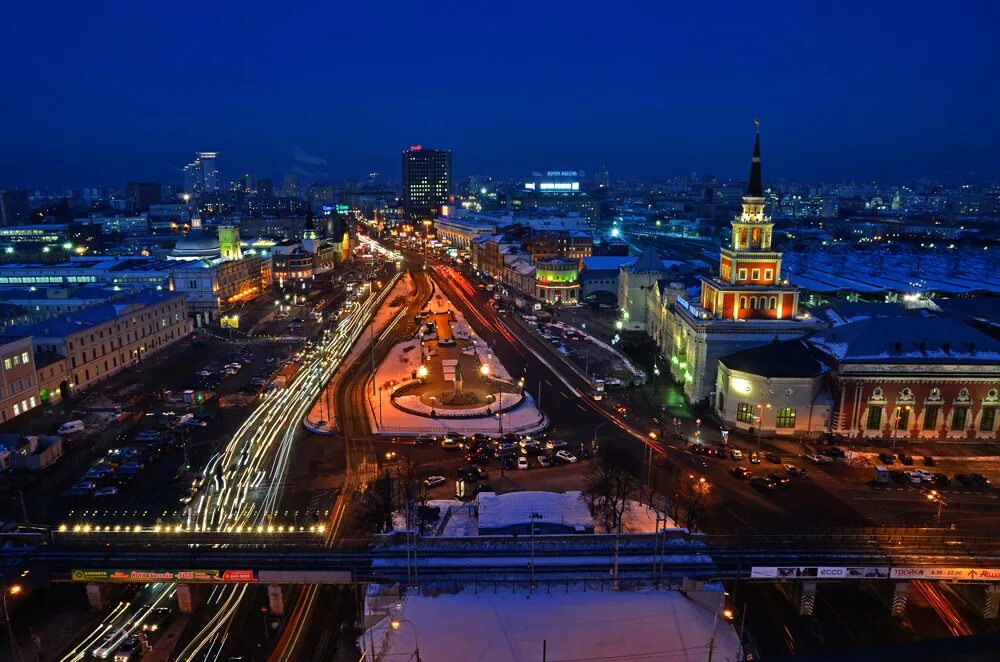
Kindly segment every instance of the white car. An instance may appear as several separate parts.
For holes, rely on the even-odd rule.
[[[443,476],[435,475],[436,476],[431,476],[424,480],[423,485],[424,483],[425,488],[430,489],[446,483],[447,479]]]
[[[731,456],[733,460],[742,460],[743,458],[743,454],[741,450],[737,449],[733,449],[731,452]]]
[[[517,470],[529,470],[529,465],[528,458],[525,456],[520,456],[517,460]]]
[[[576,463],[579,459],[574,455],[565,450],[561,450],[556,452],[555,457],[563,461],[570,463]]]
[[[825,455],[813,454],[808,454],[804,457],[809,460],[817,464],[826,464],[832,462],[832,458]]]
[[[96,490],[93,494],[94,497],[100,497],[113,496],[118,494],[118,488],[114,486],[108,486]]]
[[[914,469],[914,470],[907,472],[912,482],[916,483],[921,482],[929,483],[934,481],[934,475],[923,469]]]

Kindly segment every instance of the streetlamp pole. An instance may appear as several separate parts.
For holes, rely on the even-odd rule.
[[[529,595],[530,595],[534,586],[535,580],[534,537],[534,521],[542,519],[542,515],[536,512],[532,512],[529,517],[530,525],[531,553],[530,572]]]
[[[390,624],[393,630],[398,630],[402,623],[408,623],[413,630],[414,634],[415,646],[413,655],[417,662],[422,662],[420,655],[419,648],[418,633],[415,624],[411,621],[407,619],[395,619],[390,622]]]
[[[2,585],[2,601],[4,616],[7,623],[8,634],[13,655],[12,660],[19,662],[24,662],[22,657],[14,635],[12,620],[8,604],[8,594],[16,595],[20,593],[23,588],[19,585],[14,585],[9,586]]]

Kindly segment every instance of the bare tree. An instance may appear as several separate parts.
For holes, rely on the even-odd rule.
[[[582,496],[592,514],[603,526],[606,531],[621,533],[623,516],[628,507],[628,502],[635,491],[633,477],[626,467],[627,455],[617,446],[607,444],[602,446],[599,454],[592,464],[586,475]]]

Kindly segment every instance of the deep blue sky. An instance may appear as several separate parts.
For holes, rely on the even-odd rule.
[[[755,116],[763,121],[765,178],[807,179],[1000,176],[1000,51],[996,39],[1000,3],[902,1],[742,3],[674,2],[341,2],[63,2],[10,2],[0,29],[4,98],[0,106],[0,186],[123,184],[126,180],[180,181],[180,168],[195,149],[220,149],[223,178],[243,172],[275,177],[296,168],[335,180],[377,170],[398,181],[400,149],[415,144],[453,148],[456,173],[519,176],[538,168],[596,168],[606,162],[615,177],[659,178],[694,171],[745,177]]]

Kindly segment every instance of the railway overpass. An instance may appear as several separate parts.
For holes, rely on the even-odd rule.
[[[685,530],[669,530],[660,534],[495,536],[418,539],[402,533],[376,537],[374,541],[344,541],[332,548],[323,546],[320,536],[295,533],[267,537],[229,532],[190,535],[174,532],[116,534],[103,532],[54,534],[43,544],[9,544],[0,551],[0,565],[8,578],[27,571],[38,582],[76,582],[87,585],[92,601],[99,604],[105,584],[160,582],[174,582],[193,606],[205,585],[255,583],[268,585],[275,611],[281,613],[283,588],[292,584],[404,583],[449,584],[604,582],[651,583],[681,586],[691,582],[729,580],[781,583],[806,614],[821,583],[833,581],[860,581],[889,594],[894,610],[903,609],[909,582],[917,579],[955,583],[982,603],[984,615],[994,617],[1000,600],[1000,539],[963,537],[948,529],[852,529],[848,530],[723,536],[691,534]]]

